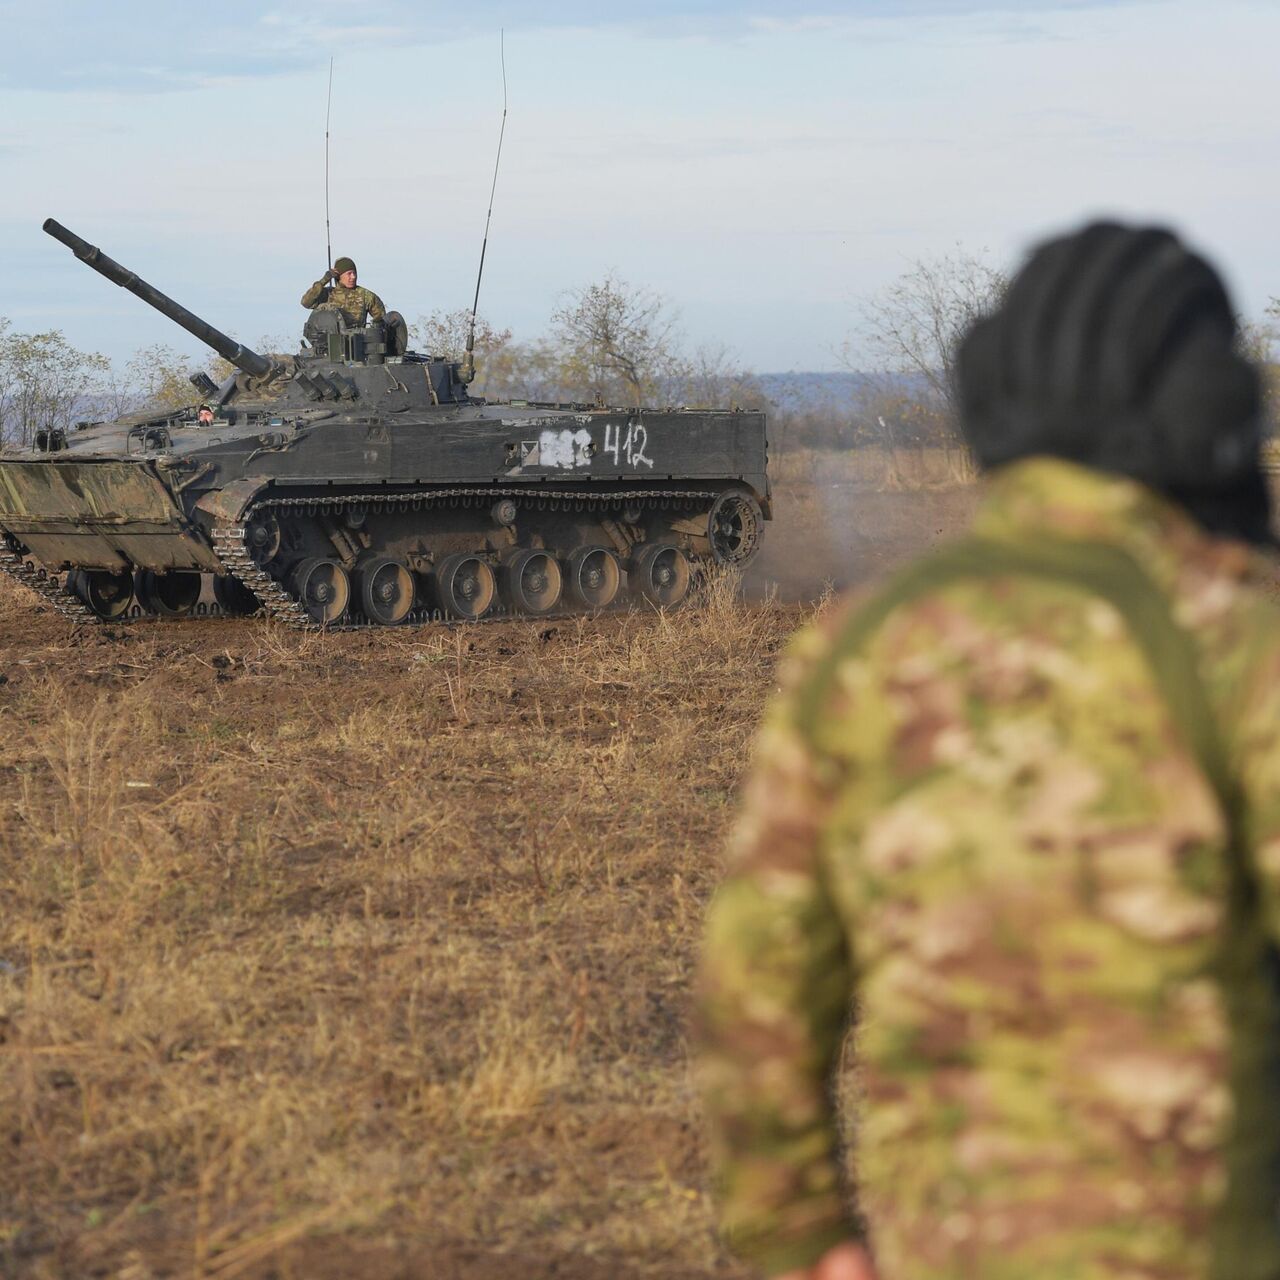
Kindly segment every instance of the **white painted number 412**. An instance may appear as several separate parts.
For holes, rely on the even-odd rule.
[[[647,430],[642,424],[627,424],[627,429],[624,438],[620,425],[605,424],[604,452],[612,455],[615,466],[620,465],[623,455],[628,465],[634,468],[644,465],[652,469],[655,462],[644,454],[648,441]]]

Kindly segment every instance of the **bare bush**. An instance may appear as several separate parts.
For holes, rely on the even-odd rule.
[[[497,329],[482,317],[477,317],[474,348],[475,378],[470,388],[472,394],[501,399],[520,398],[535,400],[553,400],[565,398],[567,394],[558,354],[548,341],[516,342],[510,329]],[[437,311],[419,318],[412,327],[413,338],[425,352],[458,363],[464,362],[471,315],[468,309],[457,309],[449,312]]]
[[[880,368],[916,379],[953,422],[957,418],[955,363],[960,342],[974,322],[998,305],[1008,286],[1008,276],[981,257],[958,247],[953,254],[916,260],[898,279],[863,304],[863,324],[869,347]],[[850,348],[845,344],[846,363]]]
[[[663,377],[670,377],[677,362],[678,331],[675,318],[664,298],[651,290],[635,287],[611,273],[599,282],[573,290],[551,317],[553,336],[560,352],[563,374],[570,382],[583,386],[604,400],[615,400],[621,395],[637,406],[654,396]]]
[[[1280,332],[1280,299],[1272,298],[1260,321],[1242,321],[1240,327],[1240,347],[1244,355],[1258,366],[1262,381],[1264,411],[1266,419],[1266,433],[1274,440],[1280,433],[1280,365],[1276,359],[1276,345]]]
[[[39,430],[70,428],[75,420],[85,416],[93,398],[102,394],[110,372],[109,360],[97,353],[81,351],[71,345],[59,329],[33,335],[14,332],[8,320],[0,318],[0,443],[28,447]]]
[[[651,291],[636,289],[610,274],[604,281],[574,290],[552,317],[552,336],[527,342],[516,341],[509,329],[499,330],[479,316],[476,323],[474,393],[493,398],[513,398],[710,407],[756,407],[767,403],[758,379],[740,368],[723,346],[703,346],[685,355],[685,341],[664,298]],[[460,309],[419,317],[413,328],[414,339],[425,351],[461,363],[464,359],[471,312]]]
[[[960,342],[975,321],[998,306],[1009,284],[1005,272],[959,246],[952,254],[916,260],[898,279],[863,303],[862,314],[863,345],[847,339],[841,351],[846,368],[856,368],[864,348],[882,374],[872,379],[857,411],[865,426],[865,435],[874,441],[886,460],[884,483],[891,488],[908,484],[898,457],[901,451],[917,452],[923,448],[940,449],[951,459],[951,482],[963,483],[973,478],[977,470],[960,435],[955,363]]]
[[[702,345],[687,358],[671,360],[664,380],[666,384],[663,402],[695,408],[769,408],[769,400],[758,378],[741,367],[724,345]]]
[[[466,307],[447,311],[437,310],[426,316],[420,316],[411,327],[411,335],[425,353],[460,363],[465,357],[467,340],[471,325],[471,312]],[[483,317],[476,316],[474,351],[477,362],[487,363],[497,358],[512,345],[513,335],[510,329],[498,330]]]
[[[167,344],[157,343],[137,350],[124,367],[115,384],[110,416],[117,417],[127,413],[161,413],[191,404],[195,394],[188,377],[193,361]]]

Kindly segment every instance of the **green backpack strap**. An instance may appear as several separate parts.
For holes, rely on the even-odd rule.
[[[1098,542],[1043,538],[1024,546],[971,537],[951,544],[900,572],[848,620],[829,651],[799,693],[797,716],[802,731],[814,730],[840,663],[862,650],[894,610],[958,581],[1020,576],[1066,584],[1111,604],[1120,614],[1145,659],[1171,717],[1215,793],[1227,827],[1229,899],[1226,923],[1213,972],[1222,993],[1231,1035],[1229,1079],[1236,1115],[1223,1152],[1229,1186],[1214,1222],[1211,1280],[1280,1280],[1280,953],[1267,930],[1244,828],[1244,806],[1200,671],[1196,644],[1175,618],[1168,597],[1130,554],[1115,546]]]
[[[1176,622],[1164,592],[1125,550],[1101,542],[1043,538],[1025,547],[972,536],[949,545],[895,575],[886,586],[851,616],[832,648],[801,691],[798,711],[801,727],[814,728],[839,663],[860,651],[894,610],[958,581],[1020,575],[1064,583],[1110,603],[1122,616],[1146,660],[1171,715],[1214,790],[1230,823],[1235,821],[1239,808],[1216,723],[1199,671],[1196,650],[1189,634]]]

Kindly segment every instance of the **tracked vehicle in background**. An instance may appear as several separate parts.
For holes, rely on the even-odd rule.
[[[257,611],[301,627],[399,624],[604,609],[626,597],[662,607],[678,604],[703,565],[747,566],[759,547],[770,504],[764,415],[760,412],[632,409],[487,401],[470,397],[460,364],[405,350],[380,321],[353,329],[339,311],[312,311],[297,356],[264,356],[221,333],[50,218],[43,227],[89,266],[139,297],[204,342],[237,370],[218,387],[206,373],[191,379],[217,416],[211,424],[198,424],[195,409],[37,433],[32,449],[0,455],[0,566],[73,619],[102,622],[148,613],[175,618],[209,610],[200,600],[209,577],[221,612]]]

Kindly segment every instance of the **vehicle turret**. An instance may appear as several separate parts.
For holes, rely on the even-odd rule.
[[[383,320],[352,327],[340,311],[321,306],[311,311],[303,333],[304,345],[297,355],[269,358],[233,340],[50,217],[43,224],[44,231],[70,248],[76,257],[118,286],[125,288],[192,334],[243,372],[217,392],[217,401],[222,408],[250,412],[262,407],[272,414],[327,402],[359,412],[399,413],[409,408],[426,408],[470,402],[458,363],[403,350],[404,329],[392,334]],[[215,399],[211,380],[204,374],[191,379],[203,396]]]

